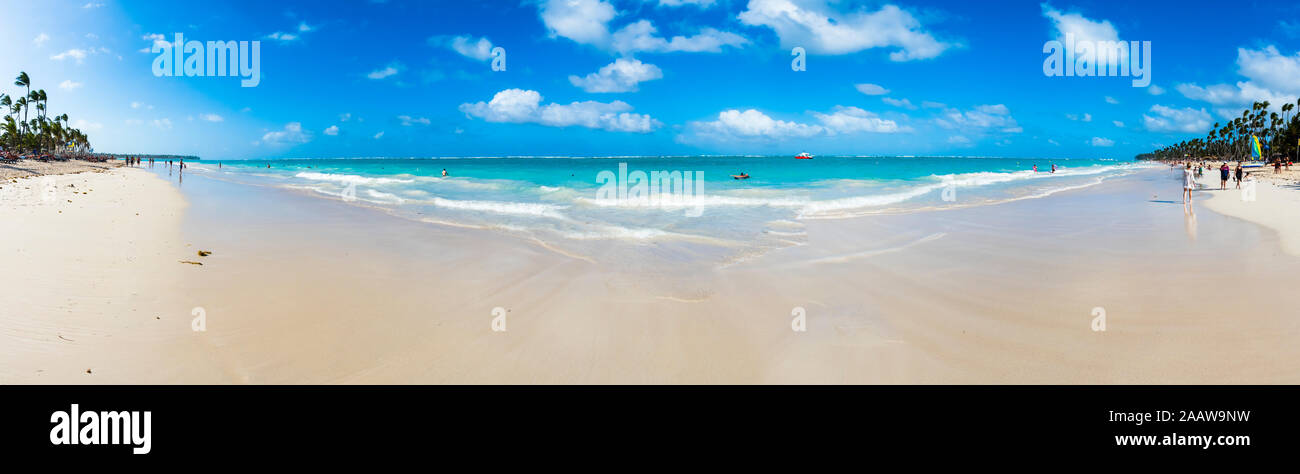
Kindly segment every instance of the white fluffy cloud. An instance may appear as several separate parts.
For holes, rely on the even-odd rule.
[[[79,88],[84,84],[70,80],[66,80],[59,84],[60,88],[69,90]]]
[[[1042,3],[1043,16],[1051,20],[1056,34],[1055,39],[1062,42],[1067,49],[1071,49],[1071,43],[1065,41],[1067,34],[1071,36],[1076,44],[1080,42],[1089,42],[1095,45],[1101,42],[1120,42],[1119,32],[1109,20],[1094,20],[1077,13],[1063,13],[1046,3]],[[1099,64],[1102,59],[1106,60],[1106,65],[1121,64],[1129,61],[1128,53],[1125,49],[1114,57],[1116,61],[1112,63],[1109,56],[1098,56]]]
[[[139,52],[146,53],[152,53],[152,50],[156,47],[160,49],[171,47],[171,43],[165,39],[164,35],[155,33],[142,35],[142,39],[151,42],[150,46],[140,49]]]
[[[296,41],[302,38],[304,34],[309,33],[316,30],[319,25],[315,26],[310,25],[304,21],[300,21],[298,25],[290,30],[296,32],[287,32],[277,31],[265,36],[265,38],[279,41],[283,43],[288,43]]]
[[[714,138],[743,138],[782,139],[796,137],[811,137],[825,132],[822,126],[812,125],[774,119],[755,109],[750,109],[743,111],[731,109],[719,113],[717,120],[705,122],[692,122],[692,127],[698,135]]]
[[[540,14],[543,22],[551,35],[567,38],[582,44],[607,44],[609,37],[609,33],[607,23],[618,14],[612,5],[602,0],[545,0],[540,3]]]
[[[323,131],[324,134],[330,136],[337,136],[339,132],[339,128],[334,124]]]
[[[1226,84],[1221,84],[1204,87],[1193,84],[1179,84],[1175,88],[1186,97],[1195,100],[1203,101],[1216,105],[1240,104],[1245,102],[1240,95],[1240,89]]]
[[[261,142],[273,145],[287,145],[308,143],[311,139],[310,132],[304,131],[300,122],[292,122],[285,125],[285,127],[281,130],[269,132],[263,135]]]
[[[1215,105],[1220,116],[1230,119],[1238,117],[1242,110],[1257,101],[1269,101],[1275,110],[1285,103],[1294,103],[1300,95],[1300,82],[1295,79],[1300,76],[1300,52],[1289,55],[1282,54],[1275,46],[1270,45],[1258,50],[1239,48],[1237,61],[1238,71],[1246,80],[1237,82],[1233,85],[1221,84],[1202,86],[1195,84],[1177,84],[1176,89],[1187,98]]]
[[[1114,141],[1106,138],[1100,137],[1093,137],[1090,141],[1091,146],[1098,147],[1110,147],[1114,145]]]
[[[889,90],[879,85],[868,83],[855,84],[855,88],[860,92],[867,95],[881,95],[888,94]]]
[[[277,40],[283,42],[289,42],[296,41],[300,37],[296,34],[290,33],[286,33],[277,31],[270,34],[265,37],[268,39]]]
[[[813,124],[775,119],[758,110],[752,109],[745,110],[731,109],[720,112],[716,120],[688,123],[691,138],[713,141],[750,140],[766,140],[777,141],[786,139],[861,133],[896,133],[910,130],[891,120],[883,119],[871,112],[852,106],[835,106],[830,113],[811,113],[821,123]]]
[[[663,125],[648,115],[631,113],[632,106],[621,101],[606,103],[593,101],[575,102],[566,105],[553,103],[542,105],[540,93],[532,90],[508,89],[499,92],[488,102],[467,103],[459,105],[459,110],[472,118],[479,118],[489,122],[522,123],[533,123],[556,127],[579,126],[610,131],[647,133]]]
[[[675,7],[689,5],[693,5],[701,7],[708,7],[715,4],[717,0],[658,0],[658,5],[660,6]]]
[[[647,64],[635,59],[625,58],[620,58],[615,61],[584,77],[573,75],[569,76],[569,81],[574,85],[588,92],[599,93],[624,92],[638,91],[638,83],[663,78],[662,71],[655,65]]]
[[[918,108],[907,99],[896,99],[889,97],[883,97],[881,100],[885,103],[893,106],[908,109],[913,111]]]
[[[402,67],[400,63],[393,63],[380,69],[375,70],[367,74],[367,78],[374,80],[381,80],[390,77],[399,73]]]
[[[425,125],[430,125],[431,121],[427,118],[421,117],[414,117],[407,115],[401,115],[396,117],[400,122],[402,126]]]
[[[723,46],[739,47],[749,42],[745,38],[733,33],[720,31],[712,28],[704,28],[695,36],[673,36],[670,40],[657,35],[657,30],[648,20],[640,20],[627,25],[612,35],[612,48],[616,51],[626,54],[637,52],[720,52]]]
[[[657,28],[649,21],[644,19],[631,22],[611,34],[611,21],[619,14],[610,2],[602,0],[544,0],[539,3],[540,16],[550,35],[569,39],[580,44],[585,44],[626,55],[638,52],[718,52],[727,46],[739,47],[749,42],[743,36],[710,28],[704,28],[692,36],[677,35],[670,38],[659,36]]]
[[[1056,39],[1063,39],[1066,34],[1070,34],[1078,41],[1100,42],[1105,41],[1119,41],[1118,31],[1109,20],[1092,20],[1078,13],[1064,13],[1045,3],[1041,5],[1044,17],[1052,20],[1054,29],[1058,35]]]
[[[74,59],[79,65],[89,54],[88,50],[78,49],[70,49],[61,53],[50,56],[50,59],[61,61],[67,59]]]
[[[836,106],[830,114],[814,113],[813,115],[821,122],[823,127],[831,134],[849,134],[862,132],[881,133],[894,133],[908,130],[904,127],[900,127],[895,121],[883,119],[873,113],[857,107],[847,106]]]
[[[1150,114],[1143,114],[1143,124],[1149,131],[1164,132],[1200,133],[1210,130],[1211,125],[1211,115],[1203,109],[1196,109],[1190,108],[1176,109],[1157,104],[1150,109]]]
[[[1275,46],[1270,45],[1261,50],[1250,50],[1243,48],[1239,48],[1237,62],[1239,74],[1250,79],[1248,84],[1267,90],[1293,95],[1300,94],[1300,51],[1290,55],[1282,55]]]
[[[1022,129],[1011,115],[1009,110],[1004,104],[994,104],[992,105],[981,105],[972,110],[964,111],[953,108],[946,109],[939,118],[934,121],[943,128],[956,129],[983,130],[995,130],[1006,133],[1021,133]]]
[[[491,51],[494,45],[485,37],[475,39],[469,36],[456,36],[449,42],[449,47],[457,53],[469,58],[481,61],[488,60],[491,56]]]
[[[846,54],[874,48],[889,48],[896,49],[888,55],[893,62],[935,58],[954,45],[937,40],[912,14],[893,5],[886,5],[873,12],[864,11],[848,13],[835,12],[822,0],[751,0],[746,9],[738,17],[742,23],[753,26],[764,26],[773,29],[784,48],[799,46],[806,48],[809,52],[825,54]]]
[[[211,122],[220,122],[225,121],[223,117],[219,115],[211,113],[207,113],[205,114],[201,114],[200,117],[203,120]]]

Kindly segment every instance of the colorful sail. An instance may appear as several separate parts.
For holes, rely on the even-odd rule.
[[[1251,147],[1252,157],[1257,159],[1262,158],[1262,152],[1260,143],[1258,137],[1252,134],[1251,141]]]

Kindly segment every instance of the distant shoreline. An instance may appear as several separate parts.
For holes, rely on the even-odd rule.
[[[106,153],[102,156],[108,156],[116,159],[120,159],[128,157],[137,158],[145,160],[151,159],[158,160],[165,160],[169,159],[176,160],[186,160],[199,161],[203,160],[199,156],[181,155],[176,155],[164,154],[160,155],[154,154],[140,154],[118,153]]]

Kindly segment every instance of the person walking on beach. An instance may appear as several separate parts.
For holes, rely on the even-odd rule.
[[[1183,177],[1183,199],[1185,206],[1190,205],[1192,197],[1192,192],[1196,186],[1196,179],[1192,169],[1191,163],[1189,162],[1184,170]]]
[[[1240,160],[1235,169],[1235,177],[1236,189],[1240,189],[1243,176],[1243,170]]]
[[[1226,184],[1229,178],[1230,172],[1230,168],[1227,162],[1223,162],[1220,168],[1221,180],[1221,190],[1226,190]]]

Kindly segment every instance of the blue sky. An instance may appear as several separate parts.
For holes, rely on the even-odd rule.
[[[51,113],[67,113],[99,151],[196,154],[208,159],[400,156],[747,154],[875,154],[1122,158],[1204,133],[1212,123],[1239,113],[1252,100],[1295,101],[1300,89],[1300,4],[1285,1],[1199,2],[1000,1],[648,0],[554,0],[459,2],[388,0],[249,2],[5,1],[10,20],[0,31],[0,73],[11,77],[24,70],[49,94]],[[1151,87],[1137,88],[1128,77],[1046,77],[1043,44],[1066,33],[1078,38],[1152,41]],[[169,42],[177,32],[197,41],[261,41],[260,84],[246,89],[230,77],[155,77],[150,46],[159,38]],[[506,51],[506,71],[493,71],[489,51],[498,46]],[[806,71],[791,70],[791,49],[806,50]],[[8,79],[0,91],[16,92]]]

